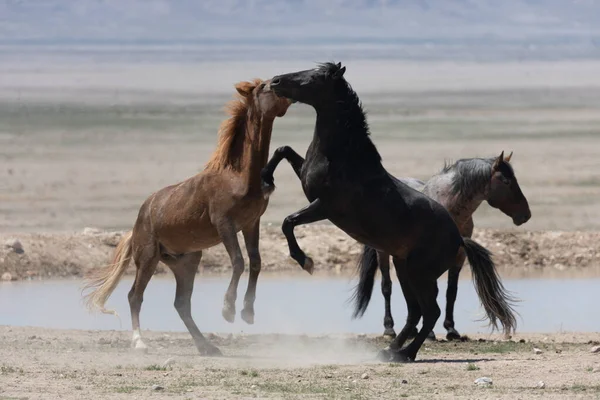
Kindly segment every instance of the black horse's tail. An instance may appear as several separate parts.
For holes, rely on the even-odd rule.
[[[497,329],[499,321],[503,328],[505,334],[509,334],[515,330],[516,326],[515,312],[511,303],[516,302],[506,290],[501,282],[497,273],[495,265],[488,250],[471,239],[464,237],[463,244],[468,260],[471,266],[475,288],[489,320],[492,326]]]
[[[377,256],[377,250],[365,245],[364,247],[357,266],[359,277],[359,282],[355,288],[355,289],[352,299],[355,305],[355,309],[353,313],[353,318],[362,317],[366,310],[370,301],[372,293],[378,265]]]

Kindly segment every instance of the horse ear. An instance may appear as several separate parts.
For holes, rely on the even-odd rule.
[[[339,69],[342,67],[341,62],[338,62],[336,65],[338,68]]]
[[[513,154],[512,150],[511,153],[506,157],[504,159],[505,162],[509,163]]]
[[[498,170],[499,167],[502,162],[503,162],[504,158],[504,152],[503,150],[498,158],[497,157],[492,167],[492,171],[494,171]]]
[[[243,81],[245,82],[240,82],[235,85],[235,88],[239,94],[245,97],[250,97],[252,94],[252,92],[256,86],[252,83]]]
[[[346,70],[346,67],[343,67],[334,73],[334,78],[337,79],[342,78]]]

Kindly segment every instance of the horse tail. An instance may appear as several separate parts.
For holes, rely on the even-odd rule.
[[[467,237],[463,237],[463,245],[472,271],[475,288],[486,313],[491,325],[498,330],[498,320],[502,326],[505,334],[508,335],[516,330],[516,318],[512,303],[516,301],[504,287],[499,278],[489,250]]]
[[[366,310],[370,301],[372,293],[378,265],[377,254],[376,250],[366,245],[365,244],[357,266],[359,277],[359,282],[355,288],[352,298],[353,301],[354,299],[355,309],[353,313],[353,318],[362,317]]]
[[[86,284],[82,291],[93,288],[95,289],[83,297],[87,308],[91,311],[97,309],[103,313],[108,314],[119,315],[113,310],[108,310],[104,308],[105,303],[115,289],[128,266],[130,262],[132,254],[132,232],[128,232],[122,238],[117,246],[112,263],[97,269],[91,271],[86,274]]]

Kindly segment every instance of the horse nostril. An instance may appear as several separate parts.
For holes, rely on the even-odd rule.
[[[281,81],[280,78],[273,78],[270,85],[273,86],[280,84]]]

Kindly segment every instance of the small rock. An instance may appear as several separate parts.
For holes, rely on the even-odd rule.
[[[12,279],[13,279],[11,274],[7,272],[6,272],[2,274],[1,279],[3,281],[12,281]]]
[[[85,227],[83,230],[83,234],[86,235],[97,235],[102,233],[102,230],[98,229],[99,228]]]
[[[600,367],[594,367],[591,372],[594,373],[599,373],[600,371]]]
[[[175,359],[172,357],[170,358],[169,358],[162,364],[163,368],[165,368],[174,364],[175,363]]]
[[[352,376],[347,376],[348,381],[349,380],[352,379]]]
[[[491,386],[493,383],[492,379],[488,377],[480,377],[475,380],[474,383],[475,384],[479,386]]]
[[[101,337],[102,338],[99,338],[97,343],[101,345],[106,345],[111,343],[110,341],[106,339]]]
[[[363,373],[361,376],[361,379],[369,379],[369,375],[367,373]]]
[[[5,246],[9,248],[12,248],[16,253],[20,254],[24,253],[24,250],[22,244],[18,239],[14,238],[10,238],[5,241]]]
[[[537,389],[538,388],[542,389],[545,388],[545,382],[541,381],[539,381],[537,385]]]
[[[352,383],[355,384],[357,383],[357,380],[353,380]]]
[[[323,377],[326,379],[329,379],[333,378],[333,375],[329,374],[327,374]]]
[[[252,384],[250,388],[252,389],[256,389],[257,387],[257,385],[253,384],[253,386]]]
[[[408,384],[408,381],[404,379],[400,382],[403,384]]]
[[[600,351],[600,346],[595,346],[590,349],[591,354],[592,353],[599,353]]]
[[[194,390],[190,388],[189,388],[185,391],[187,392],[191,392]]]
[[[152,390],[157,391],[165,390],[164,389],[164,387],[160,385],[154,384],[156,385],[152,385]]]
[[[536,355],[542,354],[542,350],[538,348],[533,348],[533,350],[534,354],[538,354]]]

